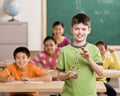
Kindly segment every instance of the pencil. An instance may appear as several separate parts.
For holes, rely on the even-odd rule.
[[[9,72],[7,68],[6,70],[9,76],[11,76],[10,72]]]

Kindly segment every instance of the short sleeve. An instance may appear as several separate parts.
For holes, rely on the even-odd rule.
[[[56,66],[57,70],[65,71],[64,70],[64,57],[62,49],[61,48],[59,55],[58,61]]]
[[[37,76],[42,76],[46,75],[46,72],[42,69],[39,67],[35,65],[32,65],[32,70],[30,71],[33,71],[34,75]]]

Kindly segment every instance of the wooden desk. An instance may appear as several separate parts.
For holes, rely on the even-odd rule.
[[[106,88],[104,84],[102,84],[104,83],[100,81],[96,81],[96,88],[97,92],[106,92]]]
[[[9,84],[5,84],[1,82],[0,85],[0,92],[24,92],[24,91],[28,92],[32,92],[37,91],[41,93],[60,93],[62,90],[64,83],[64,81],[51,81],[53,82],[49,82],[38,84],[16,84],[18,85],[14,84],[10,85],[12,84],[7,85]],[[96,88],[97,92],[106,92],[106,89],[103,83],[104,82],[98,81],[96,83]],[[51,75],[53,77],[57,77],[57,71],[53,70],[47,70],[47,73]]]
[[[33,92],[37,91],[41,93],[60,93],[62,90],[64,83],[64,81],[54,81],[50,82],[47,82],[39,84],[6,84],[2,82],[0,82],[0,92]],[[105,92],[106,90],[105,86],[104,86],[103,82],[99,81],[97,81],[96,84],[96,88],[97,92]]]
[[[119,78],[120,76],[120,70],[110,69],[106,70],[104,70],[104,74],[103,77],[115,78]]]
[[[64,82],[62,81],[53,81],[51,82],[47,82],[39,84],[6,84],[2,82],[0,82],[0,92],[36,92],[34,91],[43,92],[61,92],[62,86],[63,88]]]
[[[104,73],[102,77],[111,78],[117,78],[118,80],[118,88],[115,88],[116,92],[119,93],[120,93],[120,70],[110,69],[106,69],[108,70],[104,70]],[[98,74],[97,77],[98,78],[99,78]],[[101,78],[101,77],[100,76],[100,78]]]
[[[0,63],[0,68],[3,69],[7,67],[7,65],[8,65],[14,62],[14,59],[3,59],[5,60],[1,60]]]
[[[57,70],[45,70],[46,72],[54,78],[57,78],[58,77],[57,72]]]
[[[2,70],[7,67],[7,64],[1,63],[0,62],[0,67]]]
[[[108,70],[104,70],[103,76],[100,77],[100,78],[104,77],[111,78],[119,78],[120,76],[120,70],[110,69],[106,69]],[[96,75],[97,78],[100,76]]]

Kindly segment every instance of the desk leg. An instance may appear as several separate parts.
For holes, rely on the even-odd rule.
[[[8,96],[5,92],[1,92],[0,95],[1,96]]]
[[[106,94],[102,93],[100,93],[100,96],[108,96]]]
[[[103,92],[99,92],[98,91],[97,96],[108,96]]]
[[[118,91],[120,92],[120,78],[118,78],[118,88],[119,90]]]

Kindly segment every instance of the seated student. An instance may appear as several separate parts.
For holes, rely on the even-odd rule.
[[[41,69],[39,68],[41,67],[38,67],[29,63],[30,58],[30,54],[29,50],[25,47],[20,47],[16,48],[13,54],[15,60],[16,61],[11,64],[6,67],[8,68],[6,68],[2,71],[0,73],[0,81],[6,82],[21,81],[26,81],[24,80],[31,81],[41,81],[48,82],[52,80],[52,77],[50,76]],[[9,96],[23,95],[24,96],[24,95],[35,96],[39,96],[37,92],[10,92]]]
[[[44,43],[44,51],[40,51],[36,56],[32,58],[30,62],[33,64],[35,64],[40,63],[43,68],[54,69],[56,69],[56,65],[58,60],[60,48],[57,47],[57,43],[54,37],[52,36],[47,36],[44,40],[43,45]]]
[[[99,49],[103,60],[103,68],[106,69],[110,69],[110,68],[119,70],[120,68],[120,62],[117,55],[113,49],[107,48],[107,45],[102,41],[98,41],[96,44],[96,45]],[[106,78],[97,78],[97,80],[102,81],[103,81],[105,86],[107,90],[106,94],[108,95],[106,96],[118,96],[116,94],[116,90],[115,92],[114,88],[111,88],[113,87],[109,84],[107,82]],[[106,54],[106,52],[108,51],[108,49],[111,55],[111,57],[108,57]]]
[[[69,38],[64,36],[64,24],[62,22],[58,21],[54,22],[54,23],[52,27],[53,37],[56,39],[57,43],[58,48],[59,47],[63,47],[70,44],[71,42]]]

